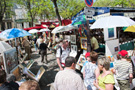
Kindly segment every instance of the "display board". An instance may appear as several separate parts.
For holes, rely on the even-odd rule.
[[[105,46],[106,44],[105,52],[106,56],[112,56],[117,53],[118,53],[119,49],[119,40],[117,39],[113,40],[106,41]]]

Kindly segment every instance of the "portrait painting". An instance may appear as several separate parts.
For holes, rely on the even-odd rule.
[[[76,44],[76,35],[71,35],[70,40],[72,44]]]
[[[87,50],[87,38],[85,37],[80,37],[81,49],[83,49]]]

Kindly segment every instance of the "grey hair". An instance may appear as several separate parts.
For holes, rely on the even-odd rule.
[[[110,60],[108,58],[104,57],[98,59],[98,64],[102,65],[106,70],[109,70],[110,66]]]

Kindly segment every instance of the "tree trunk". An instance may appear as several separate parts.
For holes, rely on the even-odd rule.
[[[0,30],[2,30],[2,22],[3,16],[0,16]]]
[[[58,0],[52,0],[54,4],[56,13],[57,16],[59,21],[59,25],[62,25],[61,18],[59,14],[58,7],[57,6],[57,2],[56,1]]]
[[[31,19],[31,25],[33,28],[33,23],[34,19],[32,17]]]
[[[89,24],[89,20],[87,20],[87,30],[86,28],[87,32],[87,52],[91,52],[91,46],[90,37],[90,33]]]

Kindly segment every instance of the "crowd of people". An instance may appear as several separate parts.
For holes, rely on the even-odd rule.
[[[91,40],[92,52],[87,52],[85,56],[86,60],[82,68],[81,73],[83,76],[82,78],[76,71],[76,66],[77,62],[76,58],[69,56],[71,50],[70,49],[69,40],[63,40],[58,43],[56,47],[56,60],[60,71],[56,74],[55,79],[53,84],[54,90],[114,90],[115,88],[114,86],[117,81],[120,89],[121,90],[130,90],[130,83],[132,83],[133,75],[133,68],[132,61],[129,61],[129,59],[128,52],[125,50],[121,50],[118,54],[117,60],[114,62],[114,66],[112,70],[110,67],[110,62],[109,58],[105,57],[99,57],[97,51],[98,53],[98,48],[99,48],[97,39],[93,36],[91,36]],[[0,69],[0,90],[40,90],[40,87],[36,81],[32,80],[25,81],[25,82],[20,85],[15,81],[15,78],[11,78],[11,77],[7,79],[8,76],[3,69]],[[35,51],[41,55],[41,61],[42,63],[46,63],[48,62],[47,57],[47,49],[51,50],[49,49],[52,49],[48,47],[48,43],[46,40],[45,41],[41,35],[38,39],[35,35],[32,40],[33,40],[34,44]],[[28,60],[31,59],[31,49],[30,42],[25,38],[24,37],[21,44],[23,45],[25,51],[28,55],[26,59]],[[12,75],[10,76],[15,76],[13,75]],[[115,75],[116,77],[113,76]]]

